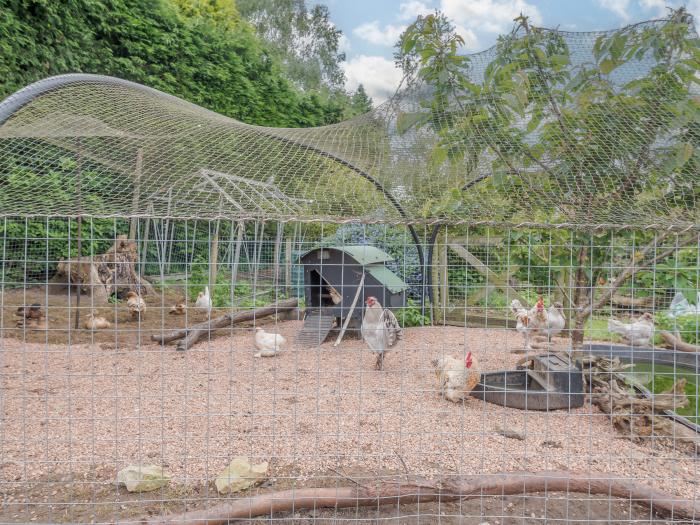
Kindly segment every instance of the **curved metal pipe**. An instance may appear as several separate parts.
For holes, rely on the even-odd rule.
[[[142,91],[153,95],[182,105],[211,113],[220,119],[221,115],[217,113],[179,98],[141,84],[114,77],[89,74],[67,74],[47,78],[33,83],[18,91],[8,97],[0,103],[0,127],[4,124],[11,116],[31,102],[44,95],[71,85],[85,83],[96,83],[116,85]],[[403,218],[409,221],[409,216],[400,204],[391,193],[387,191],[379,181],[363,170],[342,158],[313,146],[275,135],[264,128],[245,124],[257,129],[273,139],[305,149],[330,159],[338,163],[356,173],[373,184],[395,208]],[[417,250],[423,283],[425,283],[426,273],[425,259],[422,245],[414,227],[409,222],[407,226]],[[422,293],[421,301],[423,305],[424,298]]]

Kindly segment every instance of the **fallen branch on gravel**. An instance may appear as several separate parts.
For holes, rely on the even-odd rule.
[[[700,517],[700,502],[681,498],[658,491],[641,483],[604,474],[595,475],[562,471],[544,471],[540,472],[520,472],[448,477],[432,480],[409,476],[392,479],[379,479],[362,486],[296,489],[270,493],[245,498],[213,508],[153,519],[143,518],[138,522],[145,525],[210,525],[225,524],[232,520],[245,519],[277,513],[322,508],[341,508],[389,504],[393,505],[435,501],[444,501],[480,498],[486,495],[502,496],[554,491],[619,497],[653,509],[657,514],[679,519],[692,519]]]
[[[223,328],[226,328],[239,323],[265,317],[296,308],[298,305],[298,299],[294,298],[281,301],[265,307],[239,312],[232,312],[223,316],[200,323],[194,325],[190,327],[173,331],[167,334],[163,334],[159,335],[155,334],[151,336],[152,340],[163,344],[171,342],[178,339],[182,339],[177,346],[177,350],[187,350],[200,340],[209,336],[212,331]]]
[[[611,359],[603,357],[585,356],[577,359],[583,366],[585,390],[592,393],[591,400],[605,413],[611,415],[611,420],[616,429],[633,441],[655,438],[664,436],[691,445],[693,454],[700,452],[700,434],[668,417],[666,411],[675,411],[679,408],[687,406],[689,401],[685,393],[685,379],[679,379],[669,390],[656,394],[645,395],[641,391],[633,389],[629,381],[622,373],[632,365],[622,364],[618,358]]]
[[[672,349],[685,352],[700,353],[700,346],[687,343],[683,341],[669,332],[665,331],[659,332],[661,336],[664,340]]]

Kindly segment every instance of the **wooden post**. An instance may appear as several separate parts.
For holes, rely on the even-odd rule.
[[[153,212],[152,206],[149,206],[149,214],[146,218],[145,223],[144,233],[143,237],[141,262],[140,267],[140,275],[144,275],[145,271],[145,267],[147,258],[148,242],[150,226],[150,216]]]
[[[235,295],[235,288],[237,281],[237,275],[239,267],[241,250],[245,231],[245,224],[243,221],[239,221],[237,228],[237,236],[234,254],[233,258],[231,280],[232,292],[232,296]]]
[[[291,236],[286,239],[285,253],[286,251],[285,262],[285,289],[287,296],[291,296],[292,292],[292,279],[293,257],[293,242]]]
[[[138,223],[138,219],[136,216],[138,212],[140,197],[140,189],[142,173],[143,159],[143,151],[140,147],[137,151],[135,164],[134,179],[134,187],[132,199],[131,214],[129,236],[129,240],[135,240],[137,236]]]
[[[440,244],[438,249],[439,259],[438,263],[439,269],[439,317],[442,323],[445,323],[449,301],[448,294],[449,294],[448,271],[448,249],[447,244]]]
[[[172,249],[173,242],[172,238],[172,231],[174,228],[174,223],[171,227],[171,222],[175,222],[170,220],[172,201],[172,188],[169,188],[168,195],[167,212],[166,210],[167,218],[165,224],[165,230],[163,235],[163,239],[165,244],[165,249],[163,250],[164,264],[165,262],[164,271],[165,275],[170,273]]]
[[[360,295],[362,292],[364,287],[365,275],[366,275],[364,269],[363,270],[362,276],[356,293],[354,297],[348,312],[346,315],[342,328],[333,346],[337,347],[341,341],[348,326]]]
[[[284,228],[284,224],[278,221],[273,254],[273,288],[277,289],[279,285],[280,277],[281,244]]]
[[[211,293],[213,296],[213,292],[217,279],[218,262],[219,228],[219,220],[217,219],[214,225],[214,232],[210,243],[209,270],[209,285],[211,289]]]

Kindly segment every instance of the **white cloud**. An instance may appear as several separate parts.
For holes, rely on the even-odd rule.
[[[399,20],[412,21],[420,15],[426,15],[434,11],[421,1],[414,0],[402,3],[399,7]]]
[[[342,64],[346,77],[346,88],[350,91],[357,89],[358,85],[362,84],[367,92],[373,99],[375,103],[381,103],[394,93],[402,78],[402,72],[397,69],[392,61],[380,56],[374,56],[360,55],[350,59]]]
[[[397,42],[400,36],[406,28],[406,26],[396,26],[389,24],[381,28],[377,20],[371,22],[365,23],[353,29],[353,33],[357,36],[373,44],[392,46]]]
[[[696,29],[700,28],[700,0],[691,0],[686,6],[690,14],[693,15]]]
[[[644,9],[648,11],[654,11],[655,16],[662,16],[666,11],[666,7],[669,3],[665,0],[640,0],[640,6]]]
[[[350,53],[351,49],[351,44],[350,40],[345,34],[341,34],[339,39],[338,46],[338,50],[341,52],[345,53],[346,55]]]
[[[456,24],[455,29],[457,33],[463,38],[465,43],[464,47],[470,50],[475,50],[479,48],[479,43],[478,38],[476,34],[473,30],[463,26],[459,24]]]
[[[542,17],[537,7],[522,0],[441,0],[441,10],[460,27],[474,35],[475,30],[492,33],[502,33],[509,30],[513,25],[513,20],[522,13],[529,17],[533,24],[538,25],[542,23]],[[468,34],[462,34],[466,41],[472,36]]]
[[[630,15],[628,11],[629,5],[629,0],[598,0],[598,4],[603,8],[608,10],[618,15],[622,20],[626,21],[630,19]]]

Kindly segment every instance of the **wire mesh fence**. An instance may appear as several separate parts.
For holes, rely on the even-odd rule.
[[[372,113],[338,125],[304,130],[251,127],[134,83],[89,75],[60,76],[31,85],[0,104],[0,522],[201,522],[424,523],[660,522],[697,519],[698,367],[700,328],[696,86],[695,34],[682,10],[667,19],[600,33],[570,33],[523,26],[489,51],[468,57],[450,87],[414,82]]]
[[[3,521],[109,522],[202,509],[288,489],[361,487],[396,483],[415,495],[415,477],[450,484],[467,476],[552,471],[589,475],[598,480],[630,480],[693,502],[697,496],[695,457],[698,385],[697,354],[669,351],[661,331],[697,347],[700,320],[691,300],[697,288],[700,238],[651,234],[594,236],[460,227],[440,231],[432,263],[434,302],[411,279],[421,269],[407,229],[392,226],[237,223],[174,221],[168,226],[136,219],[137,239],[128,249],[140,256],[131,261],[145,306],[137,309],[126,295],[135,282],[113,280],[107,297],[93,292],[105,283],[76,279],[70,268],[121,262],[100,257],[122,243],[131,224],[122,220],[84,220],[81,226],[82,259],[51,257],[53,244],[62,243],[69,251],[76,242],[73,220],[5,219],[2,240],[2,414]],[[381,506],[362,507],[359,494],[353,510],[311,508],[289,509],[247,519],[359,521],[377,519],[516,521],[603,521],[654,520],[631,493],[619,499],[567,479],[568,486],[540,490],[525,499],[523,486],[512,496],[497,483],[460,495],[477,499],[453,503],[445,488],[444,502],[409,505],[387,495]],[[402,340],[388,350],[380,371],[350,308],[359,288],[358,311],[371,293],[390,305],[404,331]],[[581,249],[595,254],[584,267],[595,284],[579,291],[605,303],[577,326],[576,283]],[[133,493],[116,480],[118,471],[135,466],[163,469],[163,482]],[[267,466],[256,487],[240,491],[241,478],[221,476],[234,457]],[[196,329],[223,316],[252,312],[252,317],[215,326],[181,352],[176,344]],[[255,327],[286,339],[262,358]],[[582,366],[591,355],[629,365],[591,371]],[[613,377],[626,381],[625,402],[599,387]],[[535,356],[565,356],[564,371],[543,368]],[[582,328],[584,349],[572,355],[571,333]],[[473,372],[480,383],[469,395],[461,381]],[[611,290],[617,275],[635,270],[624,286]],[[544,300],[545,325],[537,326],[539,297]],[[330,327],[312,315],[317,310],[329,311]],[[320,337],[316,342],[301,339],[305,329]],[[655,316],[651,328],[643,322],[645,312]],[[524,328],[522,310],[529,312],[531,325]],[[569,378],[568,358],[579,365]],[[670,248],[673,255],[647,265]],[[336,346],[345,319],[352,320]],[[367,280],[359,287],[357,267]],[[471,367],[459,369],[469,354]],[[660,407],[648,412],[648,399]],[[643,260],[638,254],[653,245]]]

